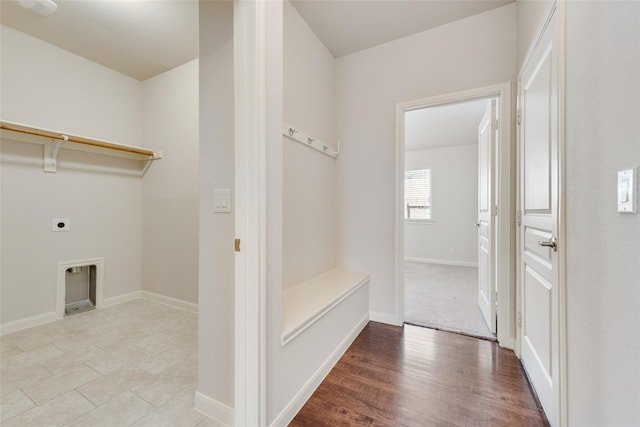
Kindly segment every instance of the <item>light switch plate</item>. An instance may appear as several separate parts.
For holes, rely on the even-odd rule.
[[[231,213],[231,189],[214,189],[214,213]]]
[[[636,167],[626,170],[622,170],[618,172],[617,189],[617,193],[618,213],[637,213],[637,200],[638,196],[637,191],[637,169]]]

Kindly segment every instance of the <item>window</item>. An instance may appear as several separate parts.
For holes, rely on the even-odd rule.
[[[415,170],[405,171],[404,182],[404,218],[407,220],[432,220],[431,191],[431,169]]]

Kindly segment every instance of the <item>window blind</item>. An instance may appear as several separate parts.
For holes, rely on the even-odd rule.
[[[405,171],[404,182],[404,219],[427,220],[432,219],[431,194],[431,169],[414,170]]]

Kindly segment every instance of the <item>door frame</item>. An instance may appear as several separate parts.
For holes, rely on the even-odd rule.
[[[483,116],[478,126],[478,145],[476,151],[478,155],[477,162],[478,167],[477,176],[477,196],[478,200],[477,207],[476,225],[478,278],[477,294],[478,306],[491,333],[497,334],[497,313],[496,309],[497,299],[496,285],[497,281],[495,267],[497,260],[497,243],[496,238],[497,212],[493,213],[493,207],[497,204],[495,199],[497,195],[495,190],[497,173],[495,173],[496,163],[496,142],[500,140],[495,134],[497,130],[496,114],[498,110],[496,99],[491,97],[486,104]],[[482,253],[485,248],[489,259],[483,260]],[[487,132],[488,141],[484,142],[482,134]],[[487,225],[487,233],[483,229],[483,223],[486,219]],[[485,284],[490,285],[487,293],[483,292]],[[486,186],[483,182],[483,175],[487,175]],[[487,156],[484,162],[483,152]],[[490,193],[485,195],[482,191]]]
[[[555,14],[555,57],[558,69],[558,141],[557,155],[558,171],[558,193],[557,197],[558,209],[557,226],[558,242],[557,257],[558,319],[559,387],[558,398],[559,426],[568,426],[568,420],[567,330],[566,254],[566,154],[565,145],[566,138],[565,95],[566,91],[565,72],[565,32],[566,6],[564,1],[556,1],[550,9],[543,26],[539,29],[535,41],[530,47],[518,71],[516,86],[516,110],[519,117],[521,108],[520,85],[524,70],[532,59],[552,19]],[[520,224],[516,224],[516,244],[515,248],[516,258],[516,307],[518,319],[521,317],[523,286],[521,278],[521,256],[520,251],[522,236]],[[520,162],[522,154],[520,124],[516,125],[516,212],[519,217],[521,205],[521,166]],[[514,351],[521,358],[522,330],[519,319]]]
[[[515,139],[513,121],[515,112],[512,108],[512,81],[504,83],[408,101],[396,104],[395,227],[395,323],[401,326],[404,322],[404,219],[402,205],[404,197],[404,166],[405,162],[404,141],[404,115],[406,111],[482,98],[497,97],[500,112],[499,121],[498,162],[496,169],[498,188],[497,200],[498,206],[496,250],[497,267],[496,276],[498,291],[498,308],[497,339],[500,346],[513,349],[515,345],[516,335],[515,298],[516,293],[514,277],[515,273],[515,254],[514,250],[515,232],[512,219],[515,206],[515,189],[512,185],[512,143]]]
[[[266,426],[266,208],[266,140],[267,136],[266,115],[266,2],[234,0],[234,42],[235,142],[235,231],[240,250],[236,250],[235,263],[235,292],[234,309],[235,313],[234,376],[234,426]]]

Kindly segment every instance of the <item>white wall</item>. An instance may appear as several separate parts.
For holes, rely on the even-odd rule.
[[[441,261],[446,263],[477,264],[477,228],[473,225],[477,220],[477,204],[478,184],[477,180],[478,154],[478,144],[410,151],[405,152],[405,170],[411,170],[431,168],[432,210],[433,220],[429,222],[415,222],[405,221],[405,259],[410,259],[434,262]]]
[[[617,2],[567,2],[566,113],[567,276],[569,423],[573,426],[631,426],[640,423],[640,266],[640,214],[624,215],[616,213],[617,171],[640,165],[640,3],[635,1]]]
[[[108,298],[141,289],[142,260],[141,249],[142,180],[129,174],[138,167],[138,162],[61,149],[57,173],[43,173],[42,146],[2,140],[2,190],[2,255],[1,276],[2,324],[54,312],[55,308],[57,262],[99,257],[105,257],[104,297]],[[2,70],[1,119],[126,144],[141,145],[142,89],[140,82],[4,26],[1,30],[1,58]],[[51,229],[52,218],[70,218],[71,231],[53,233]]]
[[[200,163],[199,172],[200,197],[199,252],[199,358],[198,393],[224,406],[233,407],[234,391],[234,259],[233,243],[235,233],[234,214],[214,213],[213,188],[234,189],[234,109],[233,2],[200,1],[199,89],[200,93],[199,150]]]
[[[198,60],[194,60],[143,82],[143,127],[145,146],[163,152],[163,159],[153,163],[143,179],[142,220],[143,290],[197,304],[198,286],[198,231],[199,209],[198,172]]]
[[[284,160],[283,204],[284,228],[283,232],[284,286],[287,287],[335,267],[336,260],[335,215],[335,160],[285,137],[283,150]],[[321,140],[334,144],[334,75],[335,61],[333,57],[290,3],[286,1],[284,5],[284,95],[283,118],[285,122]]]
[[[368,286],[362,287],[286,346],[282,346],[282,292],[286,259],[283,255],[283,226],[290,223],[283,224],[284,168],[283,164],[285,144],[280,131],[284,112],[288,111],[283,95],[283,68],[286,64],[283,60],[283,25],[284,15],[282,2],[267,2],[267,74],[266,78],[267,88],[267,206],[267,373],[267,417],[269,425],[284,425],[304,401],[298,393],[310,392],[309,381],[318,380],[317,374],[327,367],[325,363],[351,333],[358,328],[362,319],[366,319],[368,311]],[[287,78],[286,84],[297,79],[292,76]],[[315,152],[309,152],[309,156],[323,156]],[[303,68],[291,68],[292,72],[301,71]],[[304,120],[311,119],[305,115]],[[311,223],[309,227],[317,226]]]
[[[338,237],[338,264],[347,269],[371,272],[371,309],[375,318],[394,315],[394,282],[395,144],[395,105],[400,102],[510,81],[515,78],[515,32],[516,7],[514,3],[497,9],[338,59],[336,75],[336,117],[337,131],[342,143],[337,175]]]

